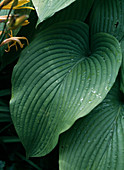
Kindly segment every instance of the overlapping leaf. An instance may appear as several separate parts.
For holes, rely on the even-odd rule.
[[[113,35],[119,40],[123,37],[124,33],[124,1],[122,0],[95,0],[93,6],[90,16],[90,22],[91,34],[93,34],[99,32],[105,32],[109,33]]]
[[[86,117],[79,120],[74,124],[72,128],[63,134],[60,138],[60,156],[59,158],[60,170],[102,170],[106,169],[117,170],[123,170],[124,166],[124,160],[123,162],[124,154],[124,105],[123,94],[120,93],[119,89],[119,85],[116,85],[111,91],[102,103],[97,107]]]
[[[55,13],[68,6],[73,2],[76,0],[32,0],[33,3],[37,12],[39,18],[39,22],[41,22],[45,20],[46,18],[50,17],[55,14]]]
[[[48,26],[61,21],[73,20],[71,19],[76,20],[85,21],[86,18],[92,6],[94,0],[76,0],[76,1],[67,7],[63,9],[58,12],[53,16],[48,19],[39,26],[40,27],[43,29],[43,28],[47,28]]]
[[[122,40],[121,44],[122,52],[122,57],[123,55],[122,59],[121,70],[121,75],[120,88],[124,94],[124,40]]]
[[[85,20],[90,10],[94,0],[82,0],[84,1],[80,0],[77,0],[69,6],[65,9],[64,9],[57,13],[58,15],[57,14],[55,19],[61,21],[63,21],[73,19],[83,21]]]
[[[121,50],[118,41],[111,35],[104,33],[98,33],[91,38],[89,50],[89,30],[87,25],[79,21],[69,21],[56,24],[42,32],[40,32],[31,44],[23,51],[17,64],[14,69],[12,79],[12,98],[10,102],[11,115],[17,132],[27,152],[28,156],[42,156],[50,152],[54,148],[58,141],[59,134],[68,129],[77,119],[86,115],[103,100],[115,81],[121,62]]]

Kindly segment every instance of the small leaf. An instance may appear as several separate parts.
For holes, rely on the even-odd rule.
[[[124,159],[124,105],[123,94],[119,90],[119,85],[116,84],[108,95],[102,103],[97,107],[87,116],[77,121],[70,130],[61,135],[60,139],[60,143],[59,160],[60,170],[102,170],[106,169],[117,170],[123,170],[124,166],[124,162],[123,157]]]
[[[5,106],[0,106],[0,112],[9,112],[9,107]]]
[[[0,98],[2,96],[6,96],[11,94],[11,93],[10,89],[3,89],[5,90],[0,90]]]
[[[2,59],[2,55],[4,54],[4,50],[8,47],[7,46],[4,46],[0,47],[0,63]],[[1,10],[0,13],[1,16],[8,15],[8,10]],[[3,31],[4,23],[0,23],[0,31]],[[0,36],[0,42],[1,40],[2,36],[1,38]],[[1,35],[1,34],[0,33],[0,35]]]
[[[55,14],[55,13],[68,6],[73,2],[76,0],[58,0],[60,1],[56,0],[39,0],[41,1],[37,0],[32,0],[32,1],[34,5],[40,21],[41,22],[47,18],[50,17]]]
[[[11,118],[10,113],[5,113],[5,112],[3,113],[2,114],[0,110],[0,123],[7,122],[11,122]]]
[[[56,24],[44,31],[41,31],[29,46],[21,54],[19,61],[14,69],[12,77],[12,97],[10,103],[11,115],[18,134],[29,156],[42,156],[50,152],[54,148],[58,141],[59,134],[70,128],[77,119],[86,115],[103,100],[115,81],[121,62],[121,49],[118,41],[111,35],[104,33],[99,33],[93,36],[90,43],[91,51],[89,48],[89,30],[87,25],[79,21],[69,21]]]

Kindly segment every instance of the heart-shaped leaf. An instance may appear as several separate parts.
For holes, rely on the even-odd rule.
[[[52,16],[53,15],[57,12],[61,10],[62,9],[63,9],[68,6],[73,2],[76,0],[32,0],[32,1],[34,5],[39,18],[39,22],[38,23],[42,22],[43,21],[47,18]]]
[[[73,127],[63,134],[61,135],[60,140],[60,147],[59,158],[60,170],[102,170],[106,169],[117,170],[123,170],[124,166],[124,105],[123,94],[120,93],[119,89],[119,85],[116,84],[111,91],[107,96],[103,102],[98,106],[87,116],[77,121],[73,126]]]
[[[59,134],[68,129],[77,119],[86,115],[103,100],[115,81],[121,62],[122,55],[120,46],[116,38],[106,33],[99,33],[93,36],[90,43],[91,48],[89,50],[89,30],[87,25],[79,21],[69,21],[56,24],[41,32],[37,36],[30,45],[29,47],[22,51],[19,61],[14,69],[12,77],[12,98],[10,104],[11,113],[14,124],[18,134],[29,156],[42,156],[50,152],[54,148],[58,141]]]
[[[90,22],[91,34],[93,34],[99,32],[105,32],[109,33],[113,35],[119,40],[123,37],[124,33],[124,0],[94,0],[93,8],[92,8],[90,16]]]

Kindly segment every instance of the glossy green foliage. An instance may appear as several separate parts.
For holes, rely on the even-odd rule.
[[[115,85],[102,103],[91,112],[88,116],[77,121],[70,130],[69,130],[60,137],[60,156],[59,158],[60,170],[102,170],[106,169],[115,170],[123,170],[124,166],[123,158],[124,154],[124,142],[123,144],[124,138],[124,104],[123,95],[119,89],[119,83],[116,83]]]
[[[90,41],[91,46],[89,49],[89,29],[87,25],[79,21],[72,21],[68,22],[64,22],[54,25],[42,32],[42,30],[28,47],[22,52],[18,63],[14,69],[12,79],[12,98],[10,103],[10,107],[14,124],[18,134],[29,156],[42,156],[50,152],[54,148],[58,141],[59,134],[68,129],[77,119],[86,115],[97,105],[103,100],[115,81],[121,62],[121,49],[117,40],[111,35],[104,33],[99,33],[93,36]]]
[[[63,9],[58,12],[53,16],[41,23],[38,27],[43,30],[44,29],[51,25],[56,23],[58,22],[72,20],[76,20],[85,21],[90,10],[92,6],[94,0],[87,0],[89,1],[85,0],[76,0],[76,1],[64,9]]]
[[[39,19],[38,23],[39,23],[45,20],[45,19],[50,17],[55,14],[55,13],[68,6],[76,0],[32,0],[33,3],[37,12]]]
[[[122,0],[95,0],[94,3],[93,7],[91,11],[90,20],[89,24],[91,29],[91,34],[93,34],[99,32],[105,32],[109,33],[113,35],[119,40],[121,40],[124,35],[124,1]]]
[[[124,137],[124,102],[123,98],[124,88],[124,0],[37,0],[32,0],[31,4],[25,4],[32,6],[33,3],[35,10],[30,13],[30,9],[17,10],[13,10],[11,14],[15,13],[20,15],[29,13],[29,20],[30,24],[24,27],[19,27],[19,30],[12,31],[14,36],[25,37],[29,40],[29,46],[18,50],[18,53],[13,46],[8,54],[4,52],[8,45],[0,47],[0,76],[1,83],[0,94],[0,123],[2,123],[0,132],[1,134],[0,140],[2,144],[9,143],[21,142],[25,148],[27,157],[39,157],[44,156],[41,161],[51,154],[55,152],[50,160],[48,168],[42,163],[37,165],[30,161],[26,160],[23,154],[19,154],[19,151],[15,152],[21,158],[37,169],[45,166],[45,169],[49,169],[51,166],[50,162],[56,162],[55,168],[62,170],[123,170],[124,164],[124,147],[123,143]],[[10,127],[12,130],[12,121],[18,136],[14,133],[8,133]],[[9,12],[5,10],[1,10],[0,15],[4,15]],[[1,32],[4,24],[0,23]],[[11,93],[10,108],[8,105]],[[21,39],[22,44],[26,42],[25,40]],[[8,33],[6,38],[10,38]],[[14,60],[19,57],[18,61]],[[5,81],[5,85],[1,84]],[[13,88],[10,90],[10,85]]]
[[[120,88],[124,94],[124,40],[121,41],[122,54],[122,58],[121,71],[121,75]]]

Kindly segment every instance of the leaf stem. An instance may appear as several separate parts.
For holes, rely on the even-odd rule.
[[[28,163],[38,170],[43,170],[33,162],[32,161],[27,159],[22,155],[20,153],[16,153],[16,155],[20,157],[20,158]]]

